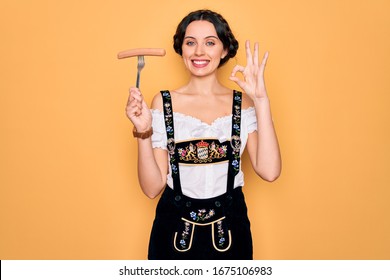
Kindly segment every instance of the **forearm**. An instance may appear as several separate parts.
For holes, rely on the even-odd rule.
[[[257,174],[267,181],[274,181],[279,177],[281,170],[281,159],[279,146],[273,122],[272,117],[269,99],[266,97],[261,98],[256,98],[254,101],[254,105],[256,110],[257,126],[257,137],[255,161],[254,168]]]
[[[158,162],[156,158],[156,153],[152,147],[151,139],[150,137],[146,139],[137,138],[138,146],[138,175],[139,183],[143,192],[150,198],[154,198],[161,192],[164,187],[166,183],[166,174],[167,170],[164,170],[164,159],[157,155],[158,156],[162,166],[159,166]]]

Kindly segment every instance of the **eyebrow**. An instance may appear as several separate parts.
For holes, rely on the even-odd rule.
[[[203,39],[207,39],[214,38],[219,40],[219,38],[217,36],[211,35],[206,37]],[[188,36],[184,37],[184,39],[197,39],[195,37],[191,36]]]

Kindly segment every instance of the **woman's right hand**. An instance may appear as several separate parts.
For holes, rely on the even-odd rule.
[[[139,89],[135,87],[131,87],[129,91],[129,96],[126,108],[126,112],[127,116],[131,121],[135,127],[138,132],[142,132],[146,131],[150,129],[152,125],[152,116],[149,108],[144,100],[142,95]]]

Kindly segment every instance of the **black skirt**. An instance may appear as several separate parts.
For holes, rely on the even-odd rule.
[[[232,191],[227,205],[221,203],[226,217],[223,221],[228,224],[229,231],[229,235],[224,234],[229,241],[229,245],[222,250],[218,250],[217,223],[204,226],[191,225],[191,229],[187,228],[183,229],[183,210],[188,206],[188,202],[180,204],[176,203],[173,190],[167,186],[164,191],[158,203],[156,210],[156,214],[151,233],[148,254],[148,259],[153,260],[167,260],[171,259],[186,260],[200,260],[204,259],[209,260],[249,260],[253,259],[252,237],[250,227],[250,222],[247,215],[247,208],[241,186]],[[191,235],[190,239],[186,240],[191,242],[191,246],[184,250],[180,250],[178,240],[185,230],[184,234]],[[202,202],[215,202],[216,198],[198,200]],[[219,240],[225,241],[224,237]],[[195,215],[197,213],[191,212]]]

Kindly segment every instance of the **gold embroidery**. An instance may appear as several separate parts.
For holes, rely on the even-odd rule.
[[[184,148],[179,148],[178,151],[180,160],[187,162],[200,163],[204,163],[211,162],[216,159],[221,159],[227,157],[227,145],[220,145],[215,143],[215,141],[212,141],[211,144],[202,140],[194,144],[191,141],[190,144]]]

